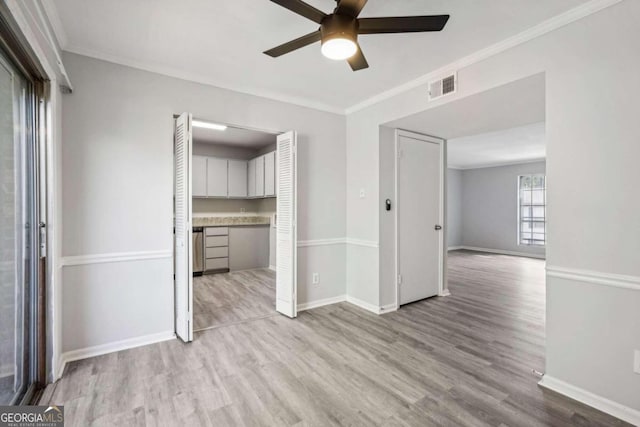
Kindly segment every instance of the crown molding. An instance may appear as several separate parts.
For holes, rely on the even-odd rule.
[[[623,0],[592,0],[588,2],[549,19],[516,35],[503,40],[426,74],[418,78],[383,92],[347,108],[344,112],[348,115],[364,109],[407,91],[427,84],[447,72],[464,68],[489,58],[524,43],[541,36],[621,2]]]
[[[289,96],[248,86],[236,86],[229,84],[225,84],[210,78],[204,74],[188,72],[171,67],[144,61],[140,61],[118,55],[111,54],[81,47],[69,43],[64,49],[64,51],[124,66],[186,81],[202,84],[249,95],[303,107],[335,114],[344,115],[346,111],[342,108],[314,101],[309,99]]]

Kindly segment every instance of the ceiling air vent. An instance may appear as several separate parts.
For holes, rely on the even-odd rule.
[[[429,83],[429,101],[435,100],[447,95],[455,93],[457,90],[457,77],[456,73],[452,73],[452,74]]]

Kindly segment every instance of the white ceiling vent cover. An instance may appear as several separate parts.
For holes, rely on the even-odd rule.
[[[429,84],[429,102],[451,94],[455,93],[457,90],[457,75],[455,72],[437,80],[431,81]]]

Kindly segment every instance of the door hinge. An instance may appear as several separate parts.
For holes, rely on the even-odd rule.
[[[397,280],[397,284],[400,285],[402,284],[402,275],[398,275]]]

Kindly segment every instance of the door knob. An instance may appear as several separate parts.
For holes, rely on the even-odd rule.
[[[442,229],[442,226],[440,225],[435,225],[435,227],[434,227],[436,231],[438,231]]]

